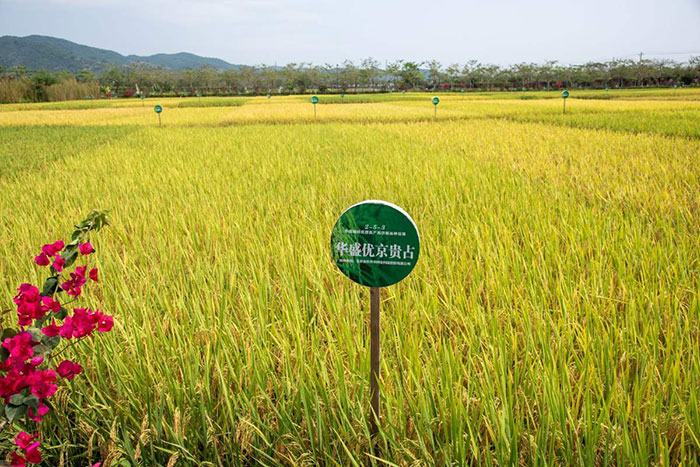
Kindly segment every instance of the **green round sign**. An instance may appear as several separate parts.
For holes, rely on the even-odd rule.
[[[163,109],[161,105],[155,105],[154,108],[155,113],[159,114],[161,113]]]
[[[463,89],[462,87],[461,92],[464,93],[465,91],[464,87]]]
[[[88,95],[88,99],[92,100],[93,99],[93,95],[91,94],[92,95]]]
[[[197,93],[197,97],[200,98],[202,97],[202,94],[201,93]]]
[[[384,201],[368,200],[351,206],[343,212],[336,223],[331,235],[331,249],[334,262],[343,274],[358,284],[370,287],[384,287],[397,283],[409,275],[418,261],[420,249],[420,240],[418,231],[415,223],[408,213],[396,205]]]
[[[320,101],[319,100],[317,96],[312,96],[311,98],[311,102],[312,104],[316,104]]]
[[[342,98],[340,99],[344,99],[345,93],[343,93],[345,92],[341,93],[340,97]]]
[[[141,93],[140,96],[141,99],[145,99],[146,95],[145,97],[145,94]]]
[[[401,92],[404,94],[406,94],[406,90],[405,89]]]
[[[433,105],[438,105],[440,101],[438,97],[433,97],[432,100]]]
[[[562,98],[566,99],[567,98],[569,97],[569,93],[568,90],[564,90],[562,93]]]
[[[271,97],[271,93],[268,93],[267,96],[268,99],[272,98]]]

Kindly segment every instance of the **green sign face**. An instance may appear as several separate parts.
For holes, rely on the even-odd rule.
[[[93,95],[89,95],[88,98],[88,99],[92,100],[93,99]]]
[[[405,89],[401,92],[404,94],[406,94],[406,90]]]
[[[433,105],[438,105],[440,100],[439,99],[438,97],[433,97],[432,100]]]
[[[312,96],[311,98],[311,102],[312,104],[316,104],[320,101],[319,100],[317,96]]]
[[[345,93],[341,93],[341,97],[340,95],[341,99],[343,99],[345,95]]]
[[[145,94],[141,93],[140,96],[141,99],[145,99],[146,95],[145,97]]]
[[[157,114],[161,113],[163,109],[162,109],[161,105],[155,105],[154,110]]]
[[[464,93],[465,91],[464,87],[463,89],[462,87],[461,92]]]
[[[200,98],[201,98],[202,94],[201,93],[197,93],[197,97]]]
[[[268,100],[269,99],[271,98],[271,94],[269,92],[267,95]]]
[[[358,284],[371,287],[385,287],[396,283],[407,277],[417,263],[420,250],[420,242],[418,230],[412,218],[398,206],[383,201],[369,200],[354,205],[344,211],[336,223],[331,236],[331,249],[334,262],[343,274]]]
[[[563,97],[565,99],[569,97],[569,92],[566,90],[565,89],[562,93],[562,99]]]

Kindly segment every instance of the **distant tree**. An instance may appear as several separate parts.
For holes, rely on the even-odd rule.
[[[424,79],[423,74],[420,69],[421,63],[411,61],[402,62],[402,64],[399,73],[403,87],[410,88],[422,87],[424,83]]]

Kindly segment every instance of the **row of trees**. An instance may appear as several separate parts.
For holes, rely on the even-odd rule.
[[[277,93],[336,92],[382,92],[401,89],[422,90],[545,90],[561,88],[619,88],[649,86],[686,86],[700,84],[700,57],[693,57],[686,64],[667,60],[619,60],[564,66],[552,61],[543,64],[523,63],[505,67],[483,64],[473,59],[465,64],[443,65],[435,60],[420,62],[400,60],[382,65],[370,57],[357,64],[349,60],[340,65],[314,65],[306,63],[290,63],[284,67],[248,66],[222,71],[207,67],[176,71],[144,64],[111,67],[98,74],[87,71],[78,73],[33,71],[18,67],[0,70],[0,102],[60,100],[100,94],[107,97],[141,95],[173,96],[200,93],[207,95],[225,95]],[[58,86],[65,92],[56,92]]]

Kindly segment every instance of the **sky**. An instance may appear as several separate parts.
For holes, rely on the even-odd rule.
[[[640,51],[650,58],[664,58],[683,61],[692,55],[700,55],[700,0],[431,0],[357,0],[341,2],[330,0],[0,0],[0,35],[24,36],[34,34],[54,36],[83,44],[117,51],[125,55],[186,52],[223,59],[234,64],[267,65],[293,63],[338,64],[348,59],[356,62],[370,56],[382,62],[400,59],[418,61],[438,59],[442,64],[463,63],[472,59],[500,65],[555,60],[564,65],[621,58],[638,59]]]

